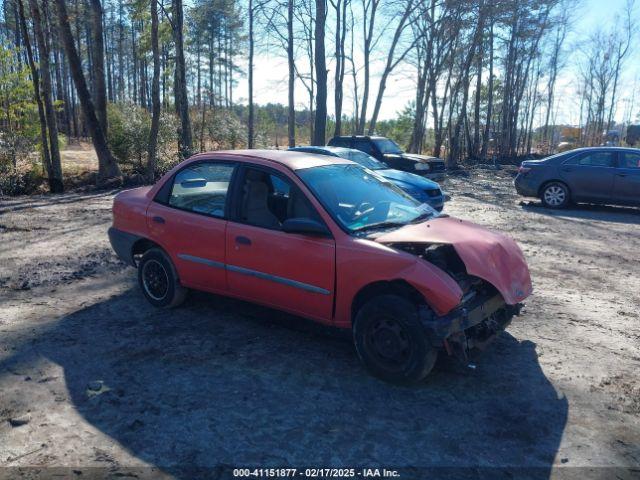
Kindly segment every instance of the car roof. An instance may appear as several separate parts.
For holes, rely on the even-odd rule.
[[[222,157],[227,159],[230,157],[238,157],[239,160],[243,158],[253,158],[267,160],[280,164],[294,171],[306,168],[339,164],[353,164],[354,162],[339,157],[300,151],[257,149],[247,149],[243,150],[226,150],[200,153],[189,158],[195,160],[202,159],[213,159]]]
[[[366,139],[375,140],[386,139],[388,138],[383,136],[367,135],[343,135],[339,136],[336,136],[332,138],[349,139],[351,138],[356,139]]]
[[[338,156],[343,153],[360,152],[360,151],[344,147],[328,146],[301,146],[297,147],[292,147],[287,150],[293,151],[313,153],[317,152],[321,154],[328,154]]]
[[[593,147],[583,147],[577,148],[563,152],[561,153],[564,154],[579,153],[588,151],[601,150],[627,151],[636,152],[640,152],[640,149],[632,147],[608,146],[595,146]]]

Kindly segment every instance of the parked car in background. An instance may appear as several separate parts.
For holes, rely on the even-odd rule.
[[[295,152],[248,150],[198,154],[173,168],[153,186],[123,191],[114,198],[113,225],[108,231],[112,247],[120,258],[138,269],[138,281],[145,298],[156,307],[173,307],[184,301],[188,289],[202,290],[262,304],[333,326],[351,330],[359,358],[373,374],[385,380],[402,383],[417,383],[430,372],[440,351],[465,359],[467,350],[484,345],[507,326],[533,288],[523,253],[512,239],[459,219],[442,217],[360,165],[338,157]]]
[[[428,204],[438,211],[442,211],[444,204],[444,195],[439,185],[433,181],[415,174],[389,168],[387,164],[378,160],[367,154],[361,151],[347,148],[326,146],[304,146],[289,148],[289,151],[305,152],[344,158],[355,162],[366,168],[374,171],[397,186],[420,202]]]
[[[635,206],[640,204],[640,149],[608,147],[593,147],[576,149],[539,160],[531,160],[522,162],[515,180],[515,188],[520,195],[539,198],[547,208],[564,208],[572,202],[625,205]]]
[[[445,162],[437,157],[406,153],[393,141],[385,137],[373,136],[338,136],[333,138],[328,142],[328,146],[332,146],[356,149],[368,154],[385,163],[391,168],[417,174],[431,179],[437,181],[443,180],[445,175]]]

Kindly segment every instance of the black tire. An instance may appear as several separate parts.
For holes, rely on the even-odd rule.
[[[374,297],[362,306],[356,316],[353,326],[353,333],[356,350],[362,362],[373,375],[387,382],[406,385],[414,384],[423,380],[433,368],[437,358],[437,350],[431,345],[419,320],[417,305],[400,296],[390,294]]]
[[[143,293],[146,299],[153,305],[160,308],[173,308],[183,303],[189,290],[180,284],[176,271],[168,255],[162,250],[158,248],[152,248],[144,253],[138,265],[138,282]]]
[[[548,208],[558,209],[567,207],[570,202],[570,192],[568,187],[563,182],[548,182],[541,190],[540,198],[544,206]]]

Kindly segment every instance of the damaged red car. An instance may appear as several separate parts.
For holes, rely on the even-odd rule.
[[[352,330],[356,350],[363,363],[375,376],[397,383],[416,383],[428,375],[441,351],[464,358],[469,350],[483,345],[507,326],[533,288],[523,253],[513,240],[468,222],[439,214],[426,204],[421,204],[375,173],[344,159],[298,152],[250,150],[199,154],[185,161],[163,176],[155,186],[124,191],[114,198],[113,225],[108,234],[118,257],[137,268],[140,288],[149,302],[158,307],[174,307],[182,302],[190,288],[246,300],[282,310],[326,324]]]

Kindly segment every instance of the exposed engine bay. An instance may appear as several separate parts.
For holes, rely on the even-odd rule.
[[[475,348],[481,349],[494,338],[497,333],[505,329],[514,315],[519,313],[520,306],[514,306],[506,305],[502,297],[495,287],[482,279],[468,274],[464,263],[451,244],[435,244],[403,243],[391,245],[392,247],[414,255],[430,263],[445,272],[457,282],[463,292],[463,296],[460,306],[446,316],[433,321],[438,325],[438,330],[435,335],[438,341],[442,341],[446,352],[459,358],[464,362],[468,361],[467,353]],[[445,325],[449,320],[451,325]]]
[[[416,256],[430,263],[446,273],[457,282],[463,292],[462,305],[479,296],[487,297],[495,295],[496,289],[491,285],[485,281],[475,276],[468,274],[464,263],[459,256],[452,245],[448,244],[431,244],[410,243],[406,244],[394,244],[389,246]]]

